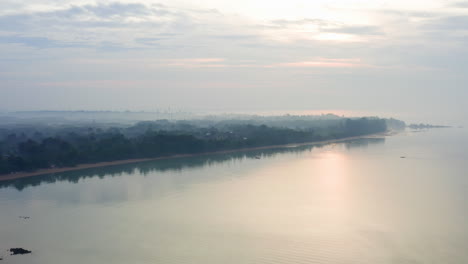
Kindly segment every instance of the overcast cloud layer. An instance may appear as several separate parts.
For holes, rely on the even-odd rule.
[[[333,1],[268,1],[200,1],[196,4],[191,1],[105,1],[1,0],[0,5],[0,110],[151,110],[169,107],[175,109],[196,110],[244,111],[337,109],[389,115],[413,120],[461,122],[468,119],[468,107],[465,102],[468,97],[468,2],[430,1],[393,1],[389,4],[349,0]]]

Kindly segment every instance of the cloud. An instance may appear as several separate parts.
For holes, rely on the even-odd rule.
[[[91,5],[86,5],[80,8],[84,13],[90,13],[96,16],[96,17],[107,18],[115,16],[119,16],[123,17],[128,16],[156,14],[159,15],[166,15],[171,13],[166,10],[162,9],[148,8],[145,5],[136,3],[124,4],[116,2],[118,3],[105,4]]]
[[[24,11],[17,13],[0,15],[0,27],[2,31],[0,35],[0,43],[15,43],[37,48],[90,48],[102,51],[116,51],[147,46],[156,46],[156,38],[162,36],[166,39],[170,39],[175,36],[174,32],[180,35],[191,30],[195,24],[189,15],[177,9],[158,4],[147,5],[139,3],[124,3],[114,2],[105,4],[96,4],[76,5],[60,8],[41,9],[41,11]],[[147,37],[149,32],[153,37]]]
[[[134,56],[155,61],[166,58],[198,56],[202,58],[226,58],[225,61],[164,61],[159,64],[174,67],[197,68],[234,67],[267,67],[271,65],[286,67],[369,67],[363,63],[350,61],[334,61],[322,59],[304,60],[304,54],[309,58],[354,56],[384,64],[399,64],[416,56],[410,54],[396,57],[380,51],[391,45],[393,53],[446,34],[455,26],[462,28],[466,26],[463,15],[458,18],[453,17],[427,16],[423,9],[414,11],[396,10],[387,10],[387,14],[402,16],[428,17],[424,21],[411,28],[402,27],[403,23],[351,24],[333,20],[314,18],[292,19],[272,19],[259,28],[257,22],[237,16],[229,16],[215,9],[204,8],[194,9],[168,6],[159,4],[114,2],[100,4],[76,4],[59,7],[52,5],[39,11],[24,11],[14,14],[0,15],[0,24],[4,29],[0,36],[0,43],[13,44],[41,49],[64,48],[70,49],[77,48],[85,49],[84,54],[91,56],[92,51],[101,56],[101,51],[118,53],[129,57]],[[243,63],[238,61],[251,58],[256,63]],[[385,11],[372,10],[373,14],[381,15]],[[379,57],[379,61],[366,59],[370,57]],[[465,41],[466,37],[458,36],[458,41]],[[63,55],[70,57],[72,53]]]
[[[47,9],[43,7],[39,10],[33,11],[21,11],[0,15],[0,36],[4,35],[0,41],[0,43],[16,43],[38,48],[73,48],[78,47],[102,51],[117,52],[129,49],[177,49],[197,46],[201,47],[209,45],[222,46],[213,43],[224,43],[256,41],[258,37],[252,30],[247,30],[235,19],[226,19],[217,9],[192,9],[166,6],[159,4],[129,3],[114,2],[110,3],[90,4],[76,4],[59,7],[52,5]]]
[[[258,37],[257,35],[251,34],[222,34],[218,35],[211,35],[205,36],[213,39],[232,40],[248,40],[257,39]]]
[[[120,27],[131,26],[137,24],[159,24],[177,19],[181,14],[170,10],[162,6],[148,6],[141,4],[126,4],[118,3],[91,5],[73,6],[51,11],[40,11],[0,16],[0,25],[4,25],[4,30],[11,31],[48,26],[55,28],[60,28],[64,26],[95,27]]]
[[[332,22],[320,19],[308,19],[290,20],[282,19],[278,19],[276,20],[269,21],[275,26],[282,27],[294,26],[303,25],[312,24],[320,26],[328,26]]]
[[[78,81],[68,81],[42,82],[38,83],[38,86],[45,87],[51,87],[68,88],[66,87],[75,88],[77,87],[82,88],[96,88],[98,87],[111,89],[118,88],[127,88],[136,87],[147,84],[147,82],[139,80],[83,80]]]
[[[373,67],[370,65],[362,63],[360,59],[339,59],[321,58],[317,58],[319,59],[305,61],[301,61],[282,63],[275,64],[268,66],[273,68],[277,67],[308,68],[312,67],[315,68],[352,68]]]
[[[432,30],[456,30],[467,31],[468,27],[468,15],[459,15],[457,16],[449,16],[436,19],[430,21],[423,26],[423,29]]]
[[[383,33],[379,27],[375,26],[342,26],[340,27],[334,27],[326,29],[322,29],[321,31],[323,32],[334,33],[338,33],[356,35],[382,35]]]
[[[377,10],[373,10],[375,13],[383,15],[395,16],[409,18],[416,18],[420,19],[437,17],[441,15],[446,13],[445,11],[441,10],[434,11],[434,10],[429,11],[425,11],[421,10],[420,11],[410,10],[405,10],[385,9],[381,9]]]
[[[286,20],[282,19],[280,20],[274,20],[270,21],[274,28],[297,28],[299,27],[308,29],[317,33],[334,33],[354,35],[382,35],[383,33],[382,29],[378,26],[362,25],[352,25],[340,22],[320,19],[310,19],[290,20]]]
[[[468,2],[455,2],[457,3],[453,3],[449,5],[450,7],[463,8],[468,8]]]
[[[178,67],[187,68],[222,68],[227,67],[227,65],[222,63],[226,60],[223,58],[186,58],[182,59],[172,59],[162,60],[160,66]]]
[[[145,38],[138,38],[134,39],[135,42],[141,44],[149,46],[158,46],[160,45],[159,42],[168,38],[149,37],[151,38],[143,37]]]
[[[35,48],[42,48],[40,49],[49,48],[56,48],[77,47],[85,47],[87,46],[79,43],[63,42],[54,40],[44,37],[30,37],[18,36],[12,35],[14,36],[0,36],[0,43],[19,44]]]

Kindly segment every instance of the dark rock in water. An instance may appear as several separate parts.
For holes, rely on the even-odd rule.
[[[31,251],[21,248],[10,248],[10,250],[9,250],[11,254],[11,255],[15,255],[30,254],[31,252]]]

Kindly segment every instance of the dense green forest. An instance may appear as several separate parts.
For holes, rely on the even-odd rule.
[[[4,129],[0,129],[0,174],[3,174],[47,168],[73,166],[78,164],[138,158],[150,158],[182,154],[191,154],[225,150],[283,144],[309,142],[384,132],[388,129],[389,120],[374,118],[334,118],[323,120],[306,120],[292,117],[263,120],[265,122],[237,120],[233,121],[187,121],[173,122],[166,120],[140,122],[130,127],[61,127],[34,129],[24,127]]]

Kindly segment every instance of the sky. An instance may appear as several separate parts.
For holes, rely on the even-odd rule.
[[[275,111],[335,111],[339,113],[365,113],[425,122],[463,123],[468,117],[468,2],[440,0],[384,1],[345,0],[325,1],[226,0],[118,1],[66,0],[1,0],[0,5],[0,111],[37,110],[120,110],[149,111],[166,108],[188,111],[262,112]]]

